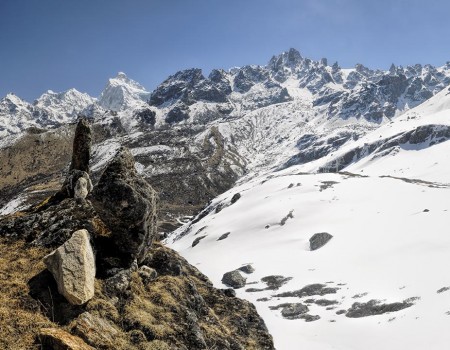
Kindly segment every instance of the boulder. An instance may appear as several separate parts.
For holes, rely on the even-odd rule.
[[[111,232],[111,240],[124,264],[129,266],[136,259],[139,264],[144,260],[156,234],[157,226],[157,211],[158,199],[157,194],[149,184],[137,173],[133,156],[127,148],[121,147],[112,161],[108,164],[92,194],[92,200],[95,210]]]
[[[94,348],[86,344],[81,338],[74,336],[63,330],[59,328],[44,328],[39,331],[38,338],[40,342],[44,349],[55,350],[94,350]]]
[[[235,271],[231,271],[224,274],[222,279],[222,283],[226,285],[236,289],[244,287],[246,284],[246,278],[243,277],[238,270],[233,270]]]
[[[89,192],[89,183],[92,190],[92,183],[83,177],[80,177],[77,181],[77,182],[74,189],[74,198],[78,198],[85,199],[87,196]]]
[[[231,199],[231,204],[233,204],[238,201],[241,197],[241,194],[240,193],[236,193],[236,195],[235,193]]]
[[[74,232],[69,240],[57,249],[44,258],[44,262],[56,281],[59,293],[65,297],[72,305],[81,305],[85,303],[94,296],[95,266],[95,260],[93,251],[90,243],[88,231],[84,229]]]
[[[63,194],[64,198],[84,198],[92,191],[93,187],[89,174],[87,172],[79,170],[71,170],[67,176],[65,181],[60,191]]]
[[[322,247],[333,237],[331,234],[324,232],[320,233],[317,233],[312,236],[309,241],[310,241],[310,249],[313,250],[311,251],[316,250]]]

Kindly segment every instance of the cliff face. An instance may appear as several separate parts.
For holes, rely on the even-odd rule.
[[[1,262],[8,276],[14,276],[14,281],[7,279],[2,297],[12,299],[12,303],[4,303],[0,311],[3,316],[0,321],[3,337],[1,341],[2,348],[29,348],[42,346],[47,349],[199,349],[273,349],[273,343],[264,323],[251,303],[236,298],[233,289],[217,290],[207,278],[174,251],[156,242],[156,219],[158,203],[156,192],[137,174],[131,154],[125,149],[119,149],[90,194],[88,166],[83,172],[77,162],[73,162],[63,187],[54,195],[27,210],[8,215],[0,220],[0,248],[4,251],[12,250]],[[60,294],[65,277],[55,277],[57,267],[46,270],[41,259],[53,249],[67,242],[75,230],[87,229],[88,244],[92,246],[95,257],[93,293],[88,301],[78,305]],[[64,255],[73,254],[73,243],[70,250],[62,248],[54,264],[64,264]],[[77,159],[79,145],[75,141],[73,159]],[[86,144],[81,149],[87,154],[90,146]],[[85,140],[89,140],[77,134],[74,140]],[[32,313],[36,314],[37,323],[32,321]],[[72,257],[71,263],[83,264]],[[77,191],[79,186],[85,186],[84,191]],[[8,326],[10,316],[14,326]]]

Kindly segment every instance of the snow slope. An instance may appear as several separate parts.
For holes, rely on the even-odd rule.
[[[239,185],[213,200],[200,216],[200,220],[181,227],[167,240],[167,244],[178,251],[212,280],[216,287],[226,288],[221,280],[224,273],[251,263],[255,271],[251,274],[240,273],[247,279],[247,286],[236,290],[238,296],[254,302],[273,336],[278,350],[303,349],[444,349],[448,347],[450,336],[447,330],[450,319],[450,279],[446,268],[450,254],[450,236],[448,232],[450,221],[450,146],[449,137],[436,134],[450,125],[450,95],[446,89],[427,102],[357,140],[344,145],[337,151],[310,164],[294,166],[277,172],[271,171],[248,180],[243,179]],[[404,305],[401,310],[363,317],[351,317],[354,303],[367,303],[372,300],[387,305]],[[279,310],[269,308],[287,303],[301,303],[309,308],[308,315],[321,317],[312,321],[284,318]],[[319,169],[364,146],[371,152],[362,153],[338,173],[314,173]],[[279,296],[287,292],[297,291],[306,286],[319,283],[329,290],[323,295]],[[334,238],[317,250],[311,251],[309,240],[314,233],[328,232]],[[273,275],[293,278],[277,289],[270,290],[261,279]],[[231,199],[238,192],[242,197],[232,205]],[[407,138],[408,142],[395,142],[410,134],[416,136]],[[430,134],[421,134],[416,130],[426,130]]]

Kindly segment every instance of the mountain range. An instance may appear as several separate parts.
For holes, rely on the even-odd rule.
[[[73,89],[60,93],[48,91],[31,104],[10,93],[0,101],[0,215],[10,214],[44,198],[59,188],[67,170],[73,125],[81,114],[90,119],[94,132],[93,156],[90,164],[94,183],[121,146],[127,146],[136,160],[136,170],[158,191],[161,201],[159,224],[161,238],[209,277],[216,286],[233,285],[223,275],[228,272],[238,279],[237,295],[254,303],[267,324],[277,349],[307,348],[312,349],[419,349],[434,340],[431,349],[443,349],[449,341],[444,325],[448,322],[448,293],[450,282],[444,270],[450,247],[447,235],[449,200],[450,76],[450,62],[440,67],[419,64],[405,67],[392,65],[388,71],[370,69],[360,64],[348,70],[326,60],[315,61],[304,57],[294,48],[270,59],[266,66],[251,65],[227,70],[213,70],[205,77],[199,68],[175,72],[151,92],[122,73],[109,80],[99,97],[95,98]],[[242,272],[249,263],[255,272]]]

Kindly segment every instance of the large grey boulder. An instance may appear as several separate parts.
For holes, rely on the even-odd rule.
[[[44,257],[44,262],[56,281],[59,293],[65,297],[71,304],[78,305],[84,304],[94,296],[95,268],[95,260],[93,250],[90,243],[88,231],[84,229],[74,232],[69,240],[57,249],[48,255]]]
[[[122,147],[104,171],[97,185],[92,192],[92,202],[97,213],[111,231],[111,240],[124,264],[129,266],[135,259],[139,263],[144,260],[156,234],[157,226],[157,211],[158,199],[157,194],[149,184],[137,173],[133,156],[127,148]]]
[[[234,271],[227,272],[223,275],[222,282],[224,284],[231,287],[236,289],[244,287],[246,284],[246,278],[243,277],[238,270],[232,270]]]

